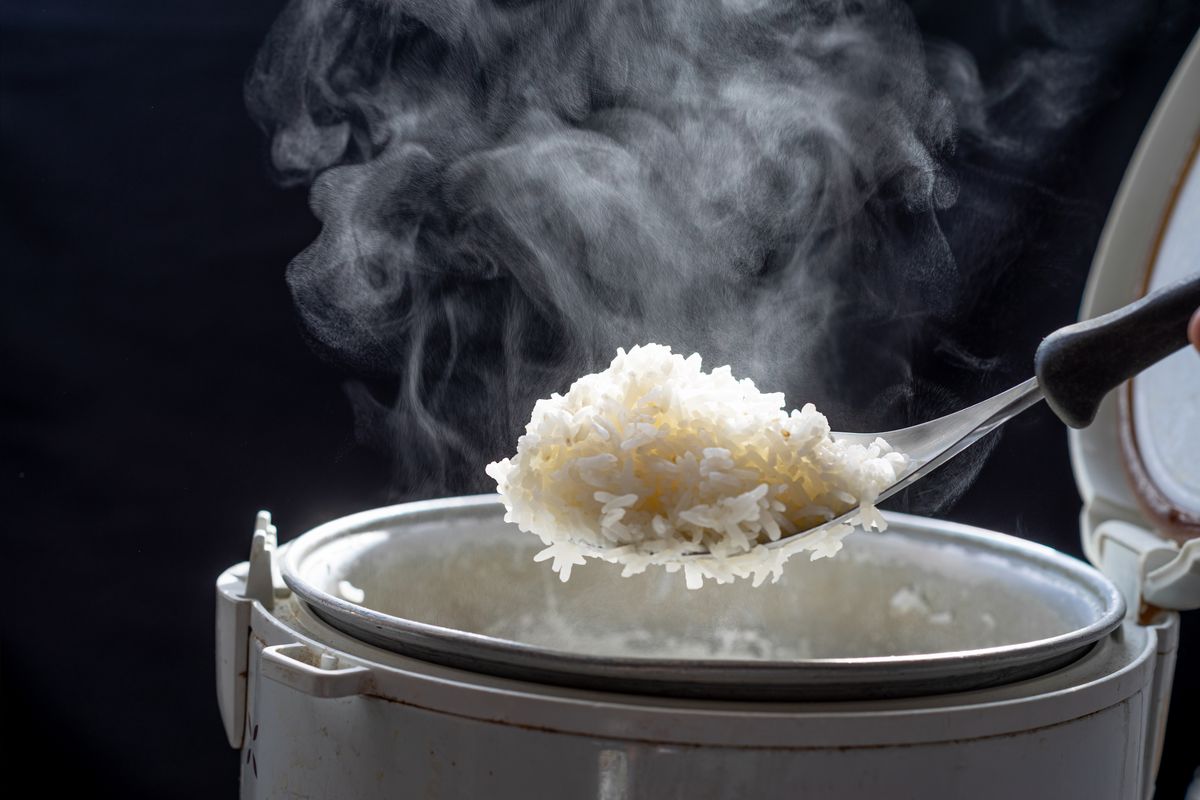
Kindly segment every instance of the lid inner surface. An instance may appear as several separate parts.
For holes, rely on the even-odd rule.
[[[1132,437],[1126,436],[1125,453],[1133,486],[1146,510],[1172,535],[1183,540],[1200,534],[1200,358],[1192,348],[1184,348],[1149,368],[1131,380],[1125,424],[1132,427]],[[1147,293],[1197,272],[1200,267],[1200,229],[1194,222],[1200,219],[1200,168],[1196,168],[1200,139],[1197,139],[1166,217],[1146,281]]]

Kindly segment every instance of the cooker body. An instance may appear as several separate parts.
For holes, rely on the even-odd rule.
[[[480,679],[462,671],[416,665],[384,666],[338,650],[333,685],[322,685],[318,655],[332,650],[272,615],[257,616],[249,661],[246,731],[242,747],[242,798],[383,798],[634,798],[831,797],[1113,798],[1149,797],[1152,782],[1157,646],[1173,632],[1173,620],[1156,629],[1129,624],[1078,663],[1053,675],[1002,688],[905,702],[801,704],[729,704],[695,701],[656,702],[652,699]],[[342,676],[359,664],[370,664],[359,678],[346,683]]]
[[[228,738],[241,751],[242,797],[379,798],[659,798],[796,797],[1149,798],[1161,743],[1177,638],[1177,614],[1163,613],[1150,625],[1127,619],[1076,654],[1038,674],[970,689],[897,696],[864,691],[851,699],[690,697],[621,692],[505,674],[490,664],[448,663],[357,635],[357,626],[331,620],[270,570],[273,548],[258,541],[250,561],[227,570],[218,581],[218,685]],[[902,527],[913,540],[962,534],[964,564],[980,560],[973,548],[989,535],[929,519],[905,518]],[[369,599],[377,592],[361,574],[349,574]],[[342,555],[329,564],[332,585],[340,583]],[[949,664],[956,659],[952,649],[938,656]],[[986,583],[964,578],[977,591]],[[318,560],[311,574],[327,572]]]

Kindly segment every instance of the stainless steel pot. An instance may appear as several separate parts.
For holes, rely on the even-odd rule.
[[[910,525],[906,516],[893,514],[888,532],[855,534],[837,558],[791,565],[779,582],[755,589],[744,582],[687,591],[680,575],[657,570],[622,579],[617,566],[592,562],[563,585],[545,565],[533,562],[539,540],[504,523],[499,499],[489,495],[412,504],[358,514],[315,529],[289,545],[281,563],[284,580],[320,619],[362,641],[431,662],[539,683],[675,697],[771,700],[839,700],[913,696],[985,687],[1043,674],[1071,662],[1119,625],[1126,607],[1116,587],[1096,570],[1055,551],[1014,537],[946,523],[934,529]]]

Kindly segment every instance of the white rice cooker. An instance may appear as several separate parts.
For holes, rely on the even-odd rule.
[[[506,525],[496,496],[453,498],[394,506],[334,520],[280,547],[268,514],[259,514],[249,558],[217,579],[217,694],[229,742],[242,753],[242,798],[645,798],[816,797],[1127,798],[1151,796],[1166,723],[1181,610],[1200,605],[1200,437],[1200,358],[1180,351],[1108,397],[1092,427],[1070,433],[1071,455],[1084,502],[1082,532],[1089,565],[1020,539],[941,521],[890,513],[887,533],[854,535],[837,559],[790,564],[781,582],[754,590],[744,583],[689,592],[680,576],[654,572],[623,580],[611,564],[591,563],[564,585],[532,557],[537,541]],[[1096,257],[1081,316],[1088,319],[1195,270],[1200,260],[1200,167],[1200,38],[1167,88],[1126,176]]]

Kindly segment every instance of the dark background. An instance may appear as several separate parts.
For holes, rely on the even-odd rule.
[[[83,3],[0,3],[0,525],[8,584],[3,613],[2,670],[7,776],[36,774],[52,795],[204,798],[236,795],[237,757],[225,742],[213,689],[213,583],[219,571],[247,556],[254,511],[270,507],[285,540],[327,519],[387,501],[387,463],[356,445],[342,375],[306,348],[282,277],[286,265],[317,233],[302,190],[279,190],[267,179],[263,143],[240,99],[243,76],[279,4],[262,0]],[[1013,351],[1031,353],[1040,335],[1073,319],[1100,229],[1140,132],[1200,21],[1194,7],[1134,32],[1111,52],[1100,93],[1058,149],[1035,165],[1035,180],[995,182],[1029,236],[1007,247],[1004,272],[979,313],[1003,316]],[[975,485],[945,516],[1041,541],[1078,555],[1077,500],[1061,424],[1040,407],[1011,423]],[[1180,798],[1198,761],[1187,714],[1200,692],[1200,617],[1187,614],[1159,798]],[[970,48],[983,71],[1016,43],[991,27],[996,3],[916,3],[922,30]],[[986,195],[995,165],[963,165],[963,179]],[[972,207],[951,211],[952,242],[966,248]]]

